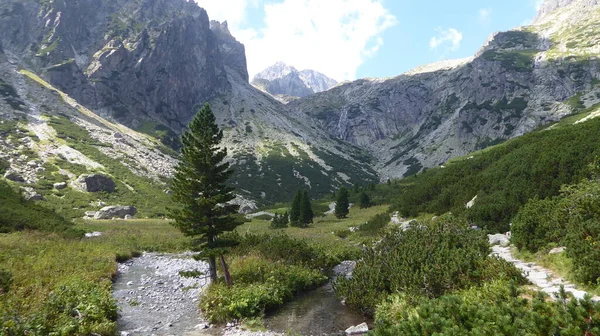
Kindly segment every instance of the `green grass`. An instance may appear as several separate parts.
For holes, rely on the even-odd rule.
[[[189,240],[164,220],[132,220],[127,222],[119,221],[87,222],[78,224],[78,228],[88,231],[99,231],[104,233],[101,237],[86,239],[70,239],[54,234],[46,234],[32,231],[7,234],[0,234],[0,268],[10,272],[13,278],[12,288],[0,301],[0,315],[16,315],[25,323],[34,318],[39,311],[43,310],[51,292],[57,289],[62,284],[69,284],[75,281],[83,281],[93,285],[95,289],[110,297],[110,284],[116,273],[117,267],[116,259],[118,255],[123,256],[137,255],[140,251],[181,252],[189,248]],[[95,331],[103,335],[108,335],[99,325]],[[0,331],[3,320],[0,316]]]
[[[366,209],[359,209],[356,205],[351,208],[347,219],[337,219],[333,214],[314,218],[314,223],[307,228],[302,228],[290,227],[282,229],[269,229],[270,221],[262,220],[255,218],[237,228],[237,232],[241,234],[251,233],[252,234],[279,234],[283,233],[293,238],[301,239],[305,239],[312,243],[328,247],[333,254],[337,251],[348,249],[358,243],[368,243],[374,238],[370,235],[363,236],[357,232],[349,234],[345,239],[339,238],[336,232],[347,230],[351,227],[357,227],[363,224],[376,215],[389,211],[389,206],[384,205],[370,207]],[[279,208],[277,212],[282,213],[287,210]]]

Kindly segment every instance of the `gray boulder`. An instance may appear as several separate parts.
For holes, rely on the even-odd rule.
[[[53,185],[54,189],[59,190],[65,189],[67,187],[67,183],[65,182],[60,182],[58,183],[54,183]]]
[[[4,174],[4,178],[5,178],[8,180],[16,182],[25,182],[25,180],[20,174],[15,171],[11,170],[9,170]]]
[[[492,234],[488,235],[489,244],[492,245],[499,245],[505,247],[510,245],[510,238],[508,235],[504,234],[495,234],[491,235]]]
[[[77,180],[73,182],[73,186],[82,191],[87,192],[114,192],[116,187],[115,182],[109,177],[104,175],[98,174],[94,174],[92,175],[81,175]]]
[[[106,219],[119,218],[123,219],[127,216],[133,217],[137,213],[137,209],[132,206],[108,206],[99,210],[94,216],[95,219]]]

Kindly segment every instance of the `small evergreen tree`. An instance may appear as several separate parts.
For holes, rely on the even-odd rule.
[[[300,219],[301,227],[308,227],[309,224],[313,223],[314,214],[312,208],[311,202],[307,191],[303,190],[301,193],[300,204]]]
[[[274,229],[278,229],[285,228],[288,226],[288,216],[287,211],[284,215],[276,213],[274,217],[271,222],[270,228]]]
[[[233,189],[225,184],[233,172],[229,168],[229,163],[223,161],[227,154],[226,148],[219,148],[224,133],[216,126],[215,118],[209,105],[205,104],[188,126],[188,130],[182,135],[182,143],[181,158],[176,168],[173,183],[173,199],[180,207],[171,210],[170,217],[175,220],[171,223],[185,235],[193,238],[193,250],[201,253],[196,257],[208,260],[210,276],[213,282],[217,281],[216,257],[219,256],[221,264],[227,283],[231,284],[227,266],[223,257],[229,242],[218,239],[221,233],[232,231],[243,222],[237,220],[235,216],[240,206],[230,203],[235,197]]]
[[[345,187],[341,187],[338,193],[338,195],[334,212],[335,216],[339,219],[344,218],[346,218],[349,212],[349,196],[348,191]]]
[[[372,206],[372,204],[369,195],[364,191],[362,191],[359,195],[359,207],[362,209],[368,208]]]
[[[298,189],[295,194],[292,204],[289,216],[289,221],[291,226],[299,226],[300,216],[300,211],[301,204],[302,194],[300,189]]]
[[[285,227],[287,227],[289,223],[289,215],[287,211],[286,211],[282,217],[281,218],[281,224]]]

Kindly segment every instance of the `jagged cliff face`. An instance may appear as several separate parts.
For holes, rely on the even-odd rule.
[[[53,84],[87,106],[136,128],[148,120],[159,121],[175,131],[182,129],[191,118],[197,105],[229,89],[224,64],[237,61],[229,55],[228,50],[222,50],[228,57],[223,57],[220,46],[228,46],[232,44],[225,32],[218,30],[218,35],[211,31],[207,13],[196,5],[185,1],[147,0],[140,2],[121,0],[97,1],[93,0],[71,1],[25,1],[7,0],[1,5],[4,12],[0,18],[0,26],[4,32],[1,37],[6,48],[38,73],[43,74]]]
[[[298,187],[308,188],[315,197],[331,192],[343,184],[372,183],[379,178],[369,164],[369,157],[360,149],[333,139],[324,131],[312,128],[288,117],[284,106],[249,84],[244,47],[230,34],[226,23],[210,22],[207,13],[193,2],[182,0],[44,0],[8,0],[0,2],[0,44],[6,55],[6,59],[0,54],[0,88],[6,88],[6,97],[0,104],[0,120],[16,120],[23,129],[53,129],[52,116],[66,115],[69,122],[84,126],[90,137],[103,133],[111,134],[120,123],[160,139],[164,144],[177,145],[178,133],[182,131],[202,103],[210,102],[218,121],[225,132],[224,143],[229,150],[229,159],[237,171],[234,181],[241,195],[263,202],[281,201],[291,197]],[[90,146],[102,151],[109,147],[119,147],[123,144],[141,150],[141,154],[123,159],[123,164],[134,174],[143,174],[149,162],[141,158],[152,157],[155,166],[166,167],[150,177],[163,181],[172,173],[172,155],[162,157],[151,154],[156,143],[131,142],[110,137]],[[70,163],[82,164],[91,170],[100,169],[84,152],[73,157],[73,162],[61,162],[56,168],[68,170]],[[49,94],[38,95],[31,93],[40,91],[40,82],[53,87],[51,91],[64,93],[66,98],[53,104],[45,103]],[[94,128],[76,112],[84,109],[112,126]],[[11,169],[27,172],[26,161],[13,160]],[[30,170],[25,185],[36,183],[40,174]],[[22,68],[42,78],[37,82],[18,72]],[[23,145],[37,152],[39,145],[35,138]],[[42,154],[44,163],[53,164],[51,155]]]
[[[305,97],[320,92],[328,90],[337,84],[336,81],[318,72],[311,70],[305,70],[299,71],[293,67],[281,62],[279,62],[274,65],[264,70],[255,76],[252,81],[253,85],[277,98],[281,101],[287,103],[288,101],[286,97]]]
[[[412,174],[424,168],[442,164],[448,160],[528,132],[539,126],[600,102],[600,75],[598,41],[600,30],[596,20],[600,15],[597,1],[582,0],[566,2],[549,14],[543,14],[536,25],[512,31],[495,34],[485,46],[471,59],[431,65],[388,80],[361,80],[341,85],[326,92],[292,102],[289,107],[298,119],[306,120],[326,130],[333,136],[368,150],[377,160],[376,168],[384,179]],[[555,8],[550,4],[543,8]]]

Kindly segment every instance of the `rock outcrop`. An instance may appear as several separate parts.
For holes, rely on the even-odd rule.
[[[116,185],[113,180],[109,177],[104,175],[98,174],[94,174],[90,175],[82,175],[76,180],[71,183],[77,189],[86,192],[114,192],[116,188]]]
[[[94,214],[94,219],[101,220],[116,218],[124,219],[128,216],[133,217],[137,213],[137,209],[132,206],[108,206],[101,209]]]

